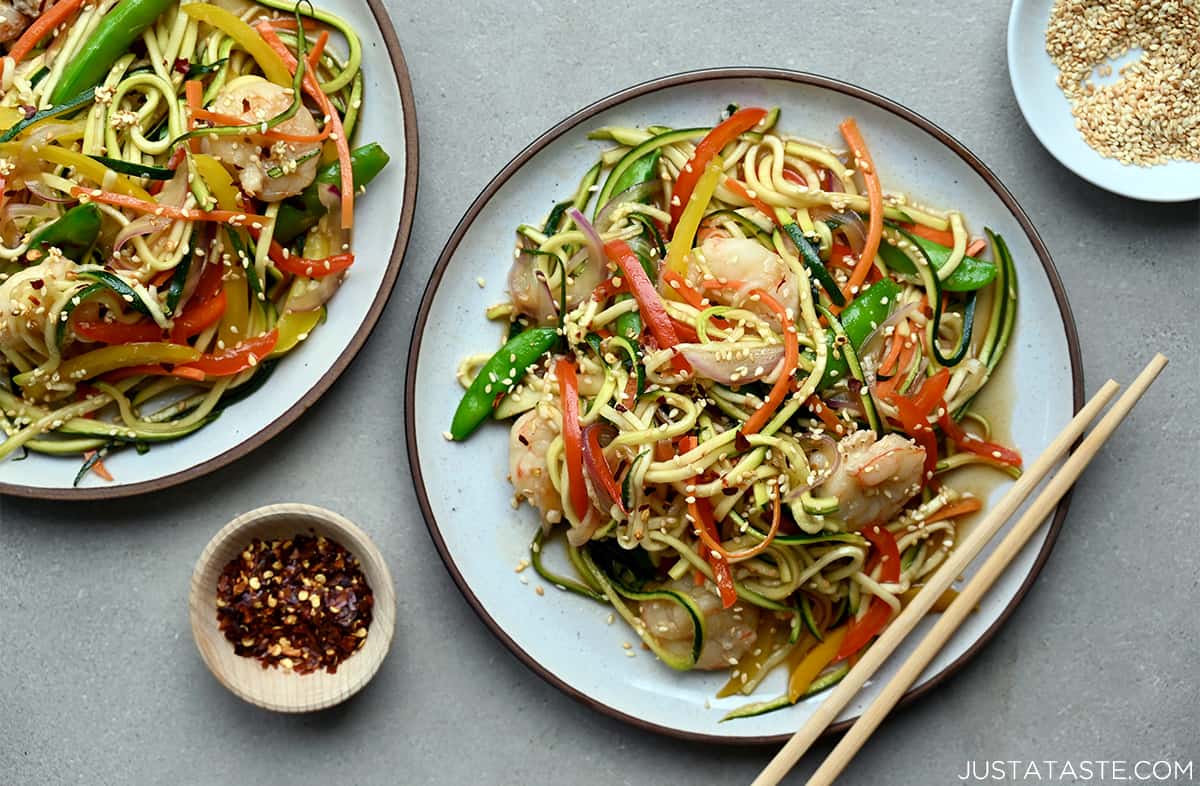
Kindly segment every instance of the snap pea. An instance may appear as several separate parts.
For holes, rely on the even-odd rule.
[[[57,248],[65,257],[77,262],[81,262],[94,245],[101,227],[101,214],[99,208],[93,203],[79,204],[68,210],[57,220],[39,229],[31,239],[27,253],[32,254],[31,259],[39,260],[51,247]]]
[[[484,364],[457,407],[449,432],[453,440],[464,441],[491,414],[495,401],[510,390],[524,374],[525,369],[535,362],[554,345],[559,337],[556,328],[535,328],[524,331],[510,340]]]
[[[968,256],[963,259],[950,276],[941,282],[941,288],[946,291],[961,292],[974,291],[985,287],[995,279],[997,272],[996,263]],[[884,239],[880,244],[879,253],[890,270],[907,275],[917,275],[917,269],[908,254]],[[947,262],[952,252],[950,248],[916,235],[911,235],[910,239],[925,253],[935,271],[941,269]]]
[[[335,161],[319,171],[313,182],[298,196],[281,203],[276,219],[274,237],[282,244],[287,244],[313,227],[328,210],[320,200],[319,193],[322,186],[339,185],[341,172],[340,163]],[[371,143],[357,148],[351,152],[351,163],[354,189],[360,189],[369,184],[389,162],[390,158],[379,144]]]
[[[858,351],[866,339],[889,315],[901,290],[897,283],[889,279],[884,279],[873,284],[852,301],[839,316],[846,337],[854,351]],[[834,331],[826,331],[826,341],[829,351],[827,365],[819,387],[826,388],[849,376],[849,364],[844,353],[834,351]]]
[[[121,0],[102,20],[86,41],[82,49],[65,68],[60,79],[51,94],[51,104],[57,104],[74,97],[97,84],[105,77],[116,60],[129,51],[130,47],[176,0]]]

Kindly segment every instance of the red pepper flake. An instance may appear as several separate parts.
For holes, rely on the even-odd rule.
[[[372,618],[373,595],[357,560],[341,544],[321,536],[299,535],[290,539],[267,541],[256,539],[225,566],[217,582],[217,615],[220,629],[234,646],[236,654],[258,659],[264,668],[272,666],[305,674],[324,668],[330,674],[336,673],[338,665],[364,645]]]

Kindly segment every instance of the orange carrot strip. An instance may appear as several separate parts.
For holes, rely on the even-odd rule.
[[[91,470],[103,479],[110,482],[114,481],[114,478],[105,466],[102,459],[98,459],[91,465]],[[89,460],[96,454],[95,450],[84,451],[84,456],[85,460]]]
[[[981,253],[986,249],[987,245],[986,241],[982,238],[976,238],[968,245],[965,254],[967,256],[974,257]]]
[[[844,290],[847,300],[851,299],[866,279],[869,271],[874,263],[882,236],[883,218],[883,201],[881,184],[870,153],[853,117],[843,120],[840,129],[854,157],[854,167],[861,172],[868,192],[869,210],[868,232],[860,258]]]
[[[267,129],[264,133],[257,124],[247,124],[243,118],[203,109],[198,109],[193,111],[193,116],[197,119],[204,120],[219,125],[245,127],[247,136],[258,136],[267,139],[303,143],[310,143],[321,142],[329,138],[332,133],[332,123],[326,123],[322,131],[315,135],[295,134],[274,129]]]
[[[913,234],[941,245],[948,247],[953,247],[954,243],[954,236],[952,231],[948,230],[938,230],[922,225],[909,223],[901,225]]]
[[[972,497],[968,497],[946,506],[925,518],[923,522],[927,524],[935,522],[958,517],[976,512],[982,508],[982,500]]]
[[[60,0],[39,16],[21,36],[9,51],[8,57],[13,58],[14,64],[19,64],[45,36],[77,10],[82,3],[82,0]]]
[[[203,86],[199,80],[188,80],[185,84],[185,96],[187,105],[189,109],[188,130],[194,130],[198,112],[203,106]],[[190,150],[194,153],[200,152],[199,139],[193,138],[188,140]]]
[[[121,194],[76,186],[71,190],[72,196],[85,197],[93,201],[178,220],[218,222],[240,226],[250,222],[259,222],[265,224],[273,219],[261,215],[225,210],[206,211],[202,210],[182,208],[150,202]]]

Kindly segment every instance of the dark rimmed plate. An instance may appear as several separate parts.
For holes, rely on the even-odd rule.
[[[25,461],[0,460],[0,493],[51,499],[90,499],[123,497],[166,488],[207,474],[243,456],[281,432],[315,402],[347,368],[365,342],[383,310],[396,280],[412,225],[417,183],[418,149],[416,118],[408,70],[395,31],[381,0],[319,0],[318,5],[343,17],[352,24],[362,38],[365,92],[358,139],[382,143],[392,159],[356,209],[355,251],[359,260],[329,305],[330,318],[277,366],[269,380],[243,404],[226,409],[214,424],[178,441],[156,445],[148,457],[124,450],[105,461],[117,482],[107,482],[90,473],[77,488],[71,486],[80,460],[31,454]]]
[[[454,373],[460,358],[496,347],[501,328],[484,320],[484,307],[501,300],[517,224],[544,215],[555,200],[570,192],[599,149],[584,136],[599,125],[707,125],[728,104],[782,106],[782,130],[837,145],[837,123],[847,115],[857,116],[888,190],[904,190],[925,202],[960,209],[977,230],[984,224],[1005,235],[1017,260],[1022,296],[1014,340],[992,391],[1012,404],[1011,441],[1028,456],[1039,455],[1082,402],[1082,374],[1075,326],[1060,279],[1032,223],[997,177],[959,142],[925,118],[877,94],[829,78],[783,70],[732,68],[683,73],[632,87],[578,111],[546,132],[509,163],[474,201],[443,250],[422,301],[409,361],[405,415],[410,461],[420,504],[435,544],[453,578],[481,619],[521,661],[558,688],[596,709],[641,727],[689,739],[741,743],[782,741],[803,723],[823,697],[817,696],[781,712],[720,724],[726,710],[748,701],[743,697],[715,700],[725,674],[674,672],[635,645],[630,658],[622,644],[638,640],[623,624],[608,624],[609,609],[546,586],[544,597],[534,593],[538,577],[512,570],[524,558],[537,518],[529,508],[513,511],[507,473],[507,427],[489,424],[464,444],[448,442],[443,436],[461,392]],[[1067,510],[1064,502],[918,682],[908,697],[929,691],[972,656],[993,635],[1028,590],[1046,558]],[[839,729],[860,713],[890,673],[886,666],[832,728]],[[780,694],[782,681],[761,685],[756,699]]]

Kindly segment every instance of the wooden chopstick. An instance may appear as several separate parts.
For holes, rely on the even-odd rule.
[[[1167,359],[1159,353],[1148,365],[1068,459],[955,599],[891,680],[855,723],[808,781],[808,786],[824,786],[831,784],[945,644],[1044,521],[1165,366]]]
[[[862,688],[865,683],[927,613],[935,602],[966,568],[1065,454],[1113,396],[1120,387],[1110,379],[1096,393],[996,505],[981,520],[926,583],[922,589],[887,627],[808,720],[783,747],[753,782],[753,786],[775,786]]]

